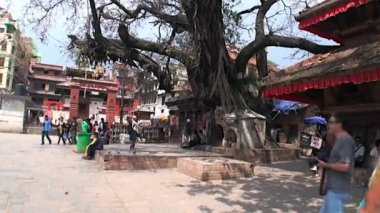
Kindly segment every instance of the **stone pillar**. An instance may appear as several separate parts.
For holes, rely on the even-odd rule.
[[[74,117],[78,117],[79,98],[80,94],[80,86],[78,85],[74,85],[76,86],[71,86],[70,99],[70,104],[69,115],[70,119],[73,119]]]
[[[112,88],[108,89],[107,97],[106,110],[106,121],[110,124],[114,122],[115,120],[116,111],[115,110],[115,106],[117,103],[117,89],[115,88]]]

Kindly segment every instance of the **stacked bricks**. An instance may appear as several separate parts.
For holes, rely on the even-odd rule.
[[[166,152],[148,151],[144,151],[144,149],[138,149],[134,155],[132,152],[123,150],[100,150],[96,151],[95,159],[98,163],[101,169],[106,170],[145,170],[154,169],[177,168],[177,159],[183,158],[196,157],[221,157],[225,156],[213,153],[192,151],[184,151],[179,148],[179,152],[171,151]]]
[[[205,158],[182,158],[178,159],[177,168],[178,171],[200,180],[204,181],[213,180],[219,180],[232,179],[252,177],[254,173],[254,167],[250,163],[226,158],[207,157]]]
[[[101,169],[106,170],[141,170],[154,169],[175,168],[177,165],[177,156],[165,156],[143,155],[138,154],[134,155],[126,155],[111,153],[106,152],[108,151],[97,151],[95,158],[99,165]]]

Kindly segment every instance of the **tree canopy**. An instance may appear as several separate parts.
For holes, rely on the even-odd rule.
[[[187,68],[188,76],[194,95],[200,102],[211,108],[222,105],[225,110],[230,111],[246,107],[246,103],[248,91],[240,85],[243,79],[238,77],[240,73],[244,73],[248,62],[252,57],[256,57],[258,74],[256,77],[261,78],[268,74],[267,66],[268,64],[266,48],[271,46],[293,48],[297,48],[314,54],[327,52],[337,47],[323,45],[296,35],[291,30],[295,11],[313,2],[309,0],[262,0],[252,1],[252,6],[242,9],[240,0],[98,0],[29,0],[27,15],[29,22],[40,28],[42,37],[53,23],[58,14],[63,14],[67,19],[67,24],[71,24],[75,30],[69,36],[71,43],[70,47],[80,49],[80,55],[86,57],[89,61],[118,60],[130,65],[142,68],[152,73],[159,79],[160,89],[171,90],[170,69],[162,70],[159,61],[180,63]],[[239,46],[240,50],[236,60],[232,60],[228,53],[228,46]],[[147,37],[142,34],[147,27],[154,28],[156,34]],[[241,37],[242,32],[248,32],[254,35],[251,41],[245,41]]]

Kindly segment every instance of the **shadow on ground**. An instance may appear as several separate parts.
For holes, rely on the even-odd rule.
[[[317,179],[311,178],[307,171],[307,164],[301,161],[293,162],[280,163],[272,165],[258,167],[254,178],[237,180],[208,182],[194,181],[187,185],[181,187],[187,187],[187,193],[192,196],[203,195],[201,194],[211,195],[219,202],[234,208],[238,212],[292,212],[319,212],[319,208],[321,204],[322,198],[318,193],[319,184]],[[197,208],[202,212],[214,212],[212,208],[202,205]],[[348,212],[355,212],[354,208],[355,204],[352,200],[348,207]],[[358,201],[355,194],[353,200]]]

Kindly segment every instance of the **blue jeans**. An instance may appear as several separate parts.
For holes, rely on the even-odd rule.
[[[320,213],[343,213],[344,211],[344,206],[347,201],[349,198],[349,194],[347,193],[340,193],[334,192],[329,190],[325,196],[324,199],[323,204],[320,210]]]

